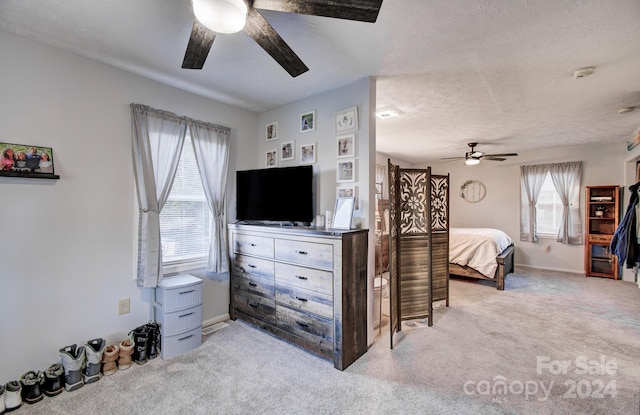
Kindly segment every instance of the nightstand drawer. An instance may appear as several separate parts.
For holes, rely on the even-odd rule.
[[[189,309],[168,313],[159,313],[157,320],[161,327],[163,336],[170,336],[197,328],[201,328],[202,322],[202,305],[200,305]]]
[[[156,288],[156,301],[162,309],[162,313],[167,313],[193,307],[202,303],[202,280],[186,274],[176,276],[163,279]]]
[[[275,268],[276,282],[304,288],[310,290],[332,295],[333,293],[333,272],[280,263],[276,263]]]
[[[276,259],[303,265],[328,269],[333,269],[333,246],[328,244],[298,241],[294,240],[275,239],[275,255]]]
[[[233,245],[234,252],[242,254],[254,255],[269,258],[274,258],[274,242],[273,238],[239,234],[235,234],[233,239],[234,247]]]
[[[284,284],[277,284],[276,289],[276,301],[278,305],[283,304],[294,309],[310,312],[324,317],[331,320],[333,317],[333,305],[332,296]]]

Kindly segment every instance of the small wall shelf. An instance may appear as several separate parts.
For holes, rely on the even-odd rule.
[[[47,173],[26,172],[12,171],[0,171],[0,177],[10,177],[27,178],[50,179],[60,179],[60,176],[58,175]]]

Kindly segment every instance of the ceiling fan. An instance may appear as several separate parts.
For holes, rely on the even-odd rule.
[[[215,0],[192,0],[195,18],[182,65],[183,69],[202,69],[217,33],[233,33],[243,30],[252,38],[294,78],[309,70],[309,69],[259,12],[258,9],[343,19],[372,23],[376,21],[383,0]]]
[[[487,160],[498,161],[503,161],[507,159],[505,157],[519,156],[517,153],[490,154],[488,154],[475,150],[475,148],[479,143],[468,143],[469,148],[470,146],[470,151],[465,153],[465,157],[454,157],[442,158],[442,160],[457,160],[464,159],[466,165],[475,165],[479,164],[481,159]]]

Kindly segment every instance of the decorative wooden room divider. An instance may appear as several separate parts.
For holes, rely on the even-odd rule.
[[[448,307],[449,290],[448,261],[449,176],[432,176],[430,166],[426,169],[401,169],[388,160],[389,184],[389,267],[391,348],[393,348],[393,335],[401,329],[401,321],[406,320],[426,318],[429,326],[433,325],[433,301],[445,300]]]

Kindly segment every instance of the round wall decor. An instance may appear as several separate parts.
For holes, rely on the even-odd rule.
[[[482,182],[474,180],[467,180],[460,188],[460,196],[466,201],[470,203],[475,203],[479,202],[485,198],[486,194],[486,187]]]

